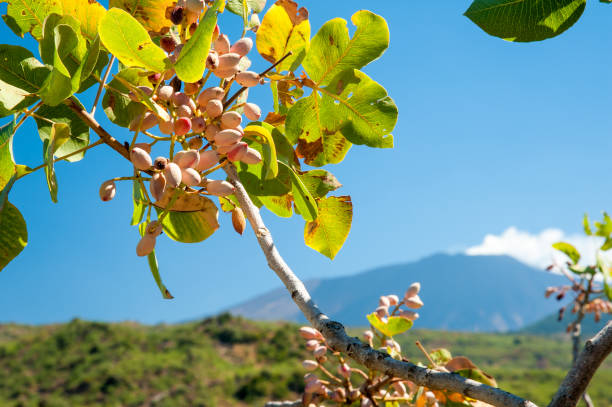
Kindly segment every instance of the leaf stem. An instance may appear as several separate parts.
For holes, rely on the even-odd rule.
[[[105,73],[103,78],[100,82],[94,101],[90,114],[93,116],[95,112],[102,90],[104,87],[110,73],[111,68],[113,64],[116,59],[117,58],[113,55],[108,65]]]
[[[29,110],[24,111],[24,115],[20,120],[15,126],[13,130],[14,134],[18,129],[29,116],[41,106],[43,105],[43,101],[41,100],[33,107]]]
[[[87,146],[72,152],[69,154],[57,158],[53,161],[54,163],[65,160],[66,159],[72,156],[85,151],[92,148],[104,143],[105,142],[101,139]],[[28,172],[21,176],[24,176],[43,168],[48,164],[44,163],[40,165],[36,167],[35,167]]]

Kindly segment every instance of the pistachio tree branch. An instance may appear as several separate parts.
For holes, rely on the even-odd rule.
[[[235,194],[255,233],[260,246],[265,255],[269,266],[277,275],[285,285],[293,300],[312,325],[322,333],[326,339],[327,343],[333,350],[345,353],[359,363],[369,368],[383,373],[389,376],[399,377],[432,389],[447,390],[500,407],[537,407],[534,403],[502,390],[465,378],[456,374],[436,371],[394,359],[386,353],[375,350],[368,345],[361,342],[356,338],[349,337],[341,323],[329,319],[316,305],[302,282],[285,262],[278,251],[271,236],[262,219],[259,210],[252,202],[238,177],[235,167],[231,164],[224,167],[230,181],[235,186]]]
[[[302,407],[303,405],[302,400],[298,400],[294,401],[274,401],[268,402],[263,406],[266,407]]]
[[[582,351],[578,356],[573,366],[564,379],[557,392],[548,407],[575,407],[582,396],[595,373],[600,365],[612,351],[612,321],[610,321],[592,338],[587,341]]]

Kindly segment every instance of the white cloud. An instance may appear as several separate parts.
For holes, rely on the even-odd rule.
[[[582,255],[581,264],[594,264],[596,251],[602,242],[600,238],[576,234],[568,235],[560,229],[552,228],[545,229],[536,235],[528,232],[519,230],[515,227],[510,227],[499,235],[487,234],[481,244],[470,247],[464,252],[468,255],[507,255],[532,266],[544,269],[554,261],[561,264],[567,260],[565,256],[552,248],[552,244],[561,241],[567,242],[575,246]]]

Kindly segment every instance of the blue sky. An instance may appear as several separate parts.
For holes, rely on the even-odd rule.
[[[363,7],[384,16],[390,26],[391,48],[364,71],[387,88],[401,112],[394,132],[396,147],[386,151],[354,146],[343,163],[329,168],[344,186],[337,193],[351,195],[354,205],[353,227],[344,248],[333,262],[303,245],[303,220],[279,219],[267,211],[263,214],[282,254],[302,279],[355,273],[375,266],[414,260],[438,251],[463,251],[482,242],[485,234],[499,235],[511,226],[533,236],[550,227],[571,235],[580,233],[580,218],[585,211],[595,215],[609,208],[612,131],[609,39],[603,34],[609,28],[610,6],[590,2],[581,20],[563,36],[540,43],[513,44],[488,36],[462,15],[470,1],[419,2],[415,1],[374,2],[362,0],[324,2],[311,0],[299,3],[308,8],[314,33],[327,20],[338,16],[346,19]],[[212,313],[279,285],[278,279],[268,268],[250,229],[241,238],[233,232],[228,214],[220,214],[221,229],[206,242],[186,246],[163,238],[158,240],[158,257],[164,281],[176,299],[162,300],[144,260],[134,255],[139,233],[129,223],[132,208],[129,183],[120,185],[116,199],[104,204],[98,198],[99,184],[107,178],[130,174],[130,164],[105,147],[90,151],[80,163],[57,165],[59,204],[51,203],[42,171],[27,177],[14,186],[10,199],[22,212],[28,224],[29,244],[23,253],[0,273],[0,322],[44,323],[65,321],[75,317],[99,320],[136,320],[149,323],[181,321]],[[15,138],[14,149],[18,162],[32,166],[40,164],[42,147],[33,123],[23,127]],[[1,42],[25,46],[37,53],[34,40],[18,38],[5,26],[0,27]],[[100,108],[96,117],[120,140],[130,137],[126,131],[109,124]],[[267,88],[253,93],[251,99],[269,109]],[[223,16],[222,28],[240,25],[238,16]],[[256,71],[267,66],[260,58],[253,58]],[[86,106],[92,105],[94,89],[83,98]],[[235,41],[238,29],[227,30]]]

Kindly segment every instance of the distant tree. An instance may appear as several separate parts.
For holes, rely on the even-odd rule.
[[[416,315],[410,308],[420,308],[419,284],[412,285],[402,299],[393,295],[381,296],[379,308],[367,317],[374,330],[366,332],[366,344],[347,335],[341,323],[331,320],[319,310],[303,285],[280,256],[258,210],[263,206],[280,217],[300,216],[305,220],[304,237],[306,245],[333,259],[349,234],[353,212],[350,196],[329,195],[341,185],[330,172],[316,167],[341,163],[353,144],[390,149],[398,111],[385,89],[359,69],[381,56],[390,43],[386,20],[364,9],[351,16],[356,29],[351,38],[345,19],[331,19],[311,38],[308,11],[291,0],[279,0],[259,19],[266,0],[178,0],[111,0],[109,11],[93,0],[10,0],[4,21],[19,37],[30,33],[39,43],[39,57],[20,46],[0,45],[0,117],[13,116],[0,132],[0,269],[6,266],[27,244],[26,224],[18,209],[8,201],[10,189],[19,179],[43,169],[52,201],[58,202],[58,184],[54,168],[58,161],[74,162],[83,159],[87,150],[105,144],[131,162],[125,173],[101,182],[100,199],[108,202],[116,196],[116,182],[132,181],[134,207],[131,225],[138,226],[141,237],[135,253],[146,258],[164,299],[173,297],[160,278],[154,245],[162,232],[171,239],[189,244],[203,241],[218,229],[218,210],[230,212],[234,229],[242,235],[248,220],[271,268],[288,288],[290,295],[313,326],[301,329],[315,360],[304,361],[305,369],[322,371],[327,379],[307,374],[304,397],[292,405],[332,402],[342,405],[462,405],[535,406],[531,402],[496,388],[496,382],[465,358],[453,358],[448,350],[424,351],[429,367],[415,365],[404,359],[393,336],[409,330]],[[584,349],[550,406],[568,406],[576,404],[599,364],[612,349],[612,324],[608,324]],[[11,139],[28,118],[35,119],[43,145],[43,164],[32,168],[14,162]],[[242,18],[242,37],[232,43],[217,25],[217,16],[226,9]],[[110,122],[133,131],[132,141],[122,145],[94,118],[99,101]],[[259,106],[248,101],[248,88],[270,84],[274,110],[264,117]],[[548,22],[559,32],[584,8],[583,1],[551,2],[568,4]],[[249,70],[251,63],[247,56],[254,44],[248,33],[254,31],[257,52],[272,65],[258,72]],[[86,109],[76,95],[98,84],[92,108]],[[338,365],[336,374],[323,367],[329,351]],[[152,159],[151,148],[163,147],[164,155]],[[363,370],[349,366],[349,358],[363,366]],[[100,138],[90,144],[90,129]],[[119,66],[107,84],[114,62]],[[475,1],[482,6],[497,1]]]

